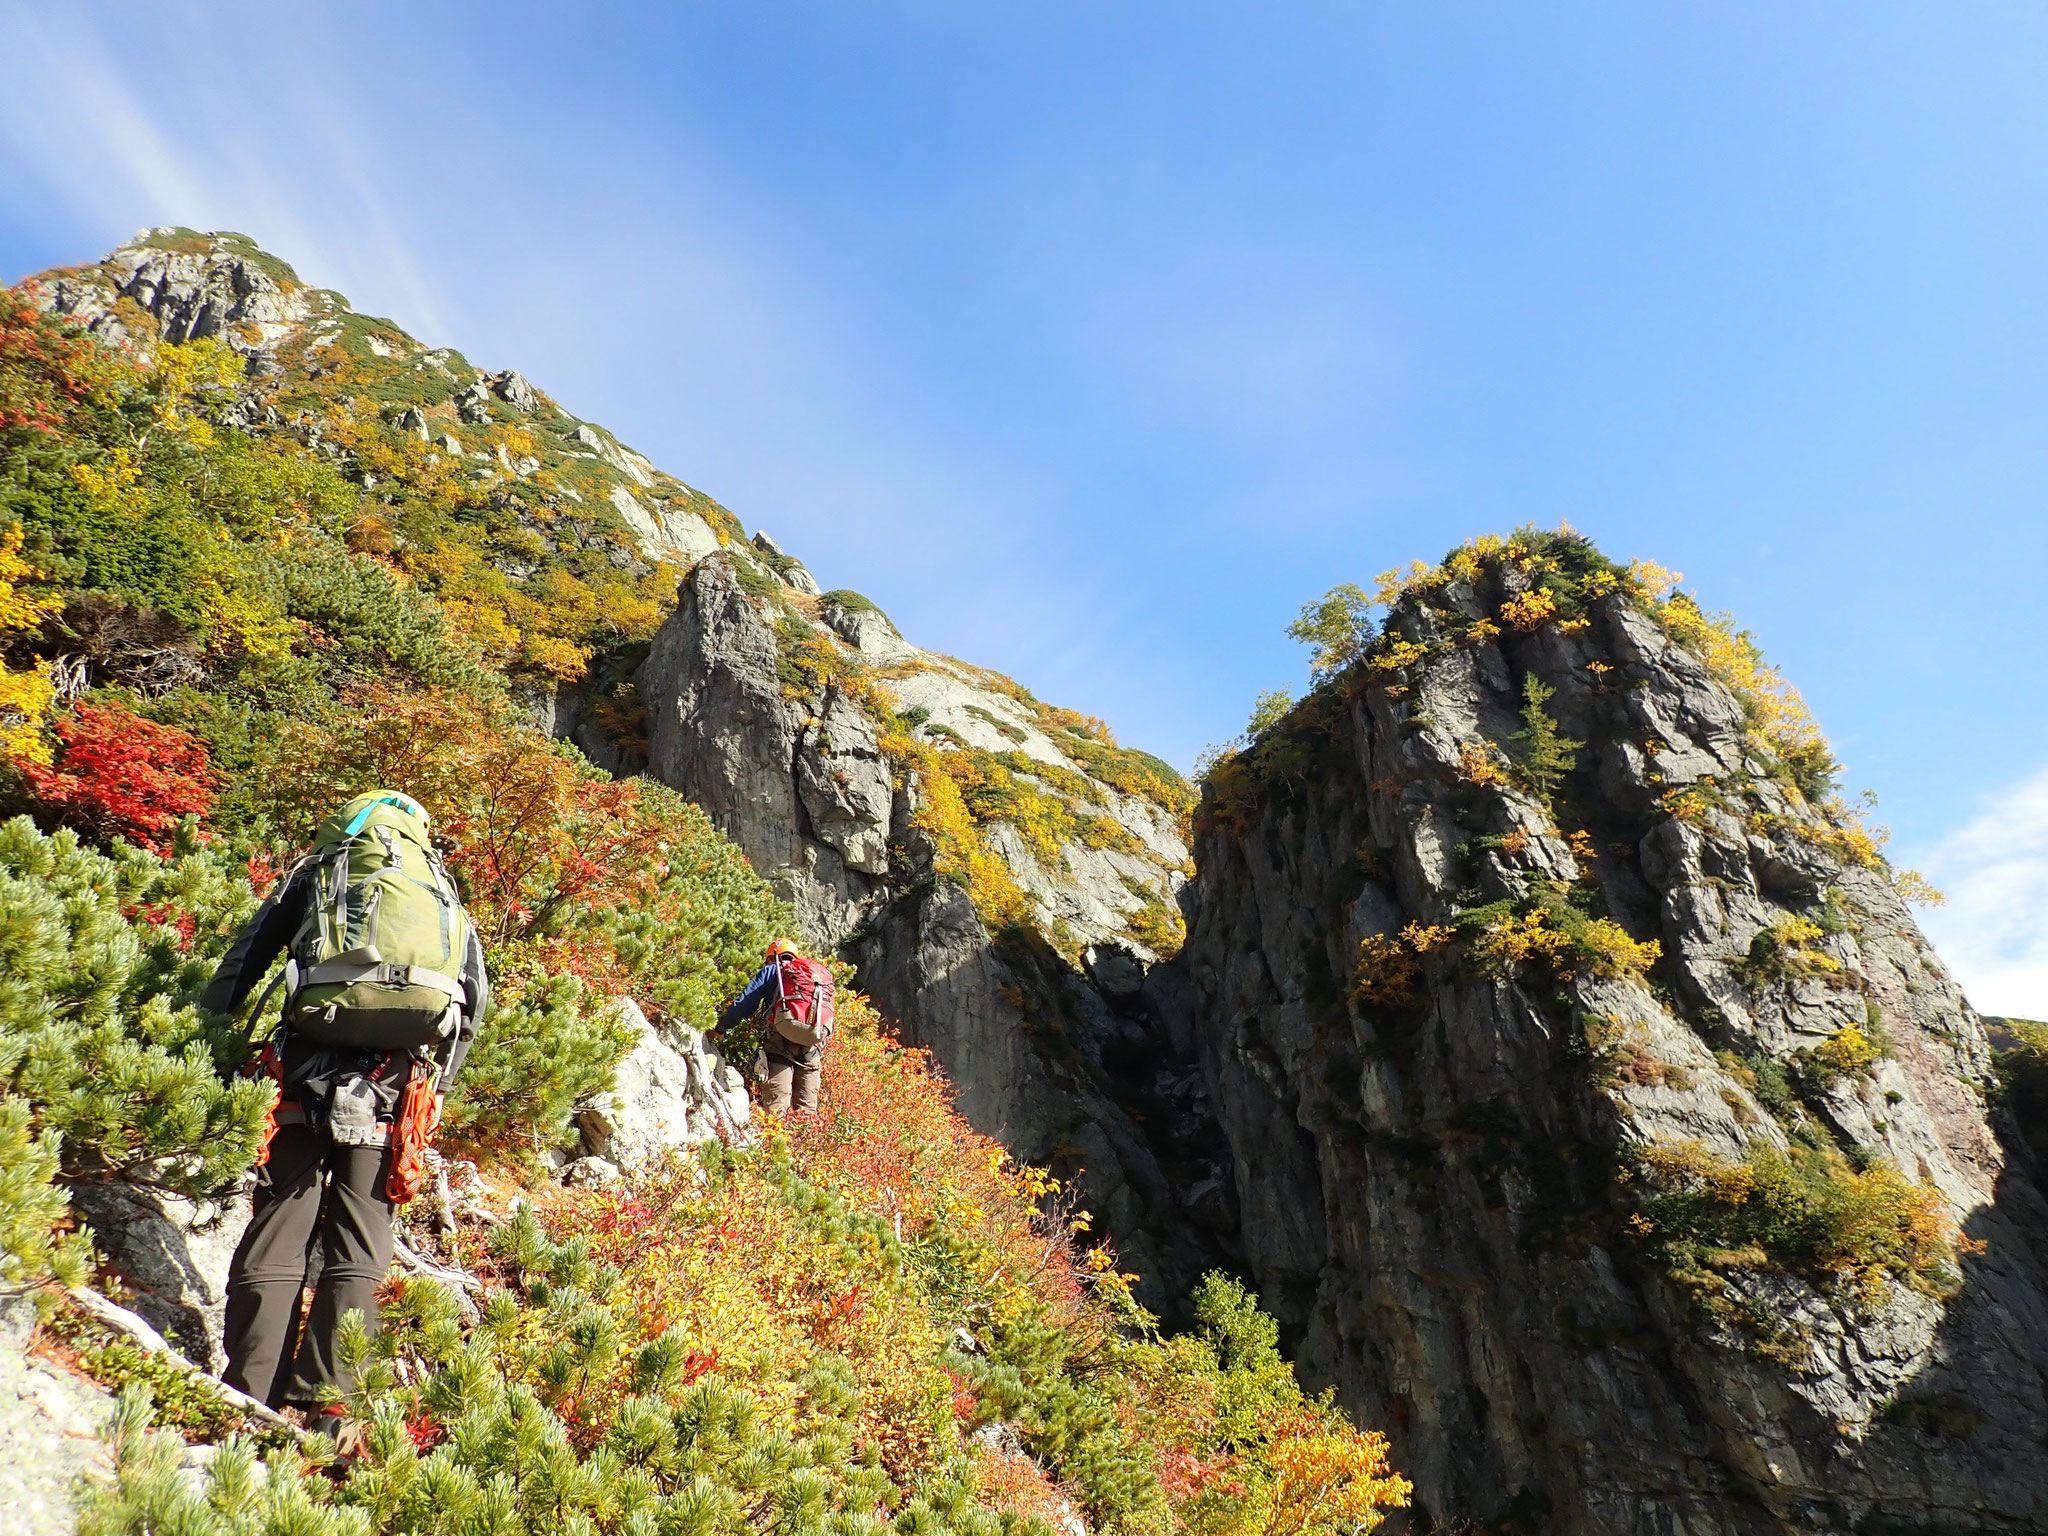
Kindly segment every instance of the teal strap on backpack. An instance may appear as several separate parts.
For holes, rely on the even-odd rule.
[[[429,819],[424,807],[411,797],[396,792],[372,798],[360,808],[344,830],[343,837],[352,839],[359,833],[377,807],[381,805],[391,805],[420,818],[423,822]]]

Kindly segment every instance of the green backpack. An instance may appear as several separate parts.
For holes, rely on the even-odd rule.
[[[406,796],[380,792],[354,798],[320,825],[309,858],[318,872],[305,918],[290,947],[282,1025],[295,1035],[326,1045],[368,1050],[403,1050],[432,1045],[453,1035],[468,996],[461,975],[471,928],[455,887],[431,842],[426,814]]]

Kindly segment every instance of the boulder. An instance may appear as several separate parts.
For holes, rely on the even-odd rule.
[[[872,664],[892,665],[912,659],[921,653],[905,641],[884,612],[863,600],[849,601],[837,594],[827,594],[820,606],[820,617],[838,636],[859,651],[863,660]]]
[[[751,1109],[743,1081],[699,1032],[682,1025],[655,1025],[630,998],[618,1005],[622,1016],[635,1035],[635,1043],[619,1063],[612,1088],[579,1106],[576,1115],[586,1162],[595,1159],[626,1171],[659,1159],[669,1152],[712,1139],[740,1139],[747,1134]]]
[[[1096,945],[1084,951],[1083,960],[1090,978],[1105,995],[1118,1000],[1136,999],[1141,993],[1145,982],[1145,967],[1127,948],[1117,945]]]
[[[764,532],[758,530],[752,541],[754,547],[769,557],[768,567],[785,586],[815,596],[820,595],[822,590],[815,578],[801,562],[787,555],[776,541]]]
[[[560,1176],[563,1183],[580,1188],[602,1188],[621,1183],[624,1175],[617,1165],[604,1158],[592,1156],[586,1156],[574,1160],[564,1167]]]
[[[186,1199],[120,1182],[78,1185],[72,1192],[73,1206],[91,1228],[94,1241],[134,1292],[127,1304],[193,1361],[217,1373],[226,1365],[221,1343],[228,1269],[250,1215],[246,1195],[224,1206],[196,1205]]]
[[[530,414],[537,409],[540,403],[537,395],[530,383],[517,371],[508,370],[492,377],[491,384],[492,392],[513,409],[523,414]]]
[[[493,420],[490,409],[491,389],[486,379],[480,376],[454,398],[459,417],[466,424],[476,426],[487,425]]]

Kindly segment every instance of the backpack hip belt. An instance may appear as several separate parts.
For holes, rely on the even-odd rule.
[[[315,1126],[319,1123],[302,1105],[295,1102],[284,1102],[275,1109],[275,1122],[277,1126],[302,1125]],[[394,1129],[394,1122],[380,1119],[376,1123],[376,1133],[368,1140],[349,1143],[353,1145],[384,1146],[390,1143]]]
[[[465,1002],[468,988],[459,979],[424,966],[379,962],[358,963],[337,960],[315,965],[298,976],[298,986],[310,985],[375,983],[396,986],[421,986],[440,991],[456,1002]]]

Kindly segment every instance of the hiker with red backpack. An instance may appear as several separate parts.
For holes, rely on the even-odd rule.
[[[760,1014],[765,1024],[764,1042],[754,1061],[754,1075],[762,1085],[760,1100],[763,1109],[778,1116],[792,1111],[806,1116],[817,1109],[822,1051],[834,1028],[835,982],[825,963],[803,956],[792,941],[778,937],[768,947],[766,960],[737,999],[719,1017],[715,1030],[720,1033]]]
[[[202,1009],[234,1016],[280,954],[289,958],[272,990],[284,989],[283,1013],[260,1062],[281,1092],[260,1161],[250,1221],[232,1262],[227,1287],[224,1381],[273,1407],[297,1407],[315,1431],[337,1436],[339,1418],[329,1404],[352,1386],[336,1352],[339,1321],[352,1309],[375,1331],[376,1296],[394,1253],[393,1208],[418,1194],[443,1097],[469,1049],[490,999],[482,948],[431,837],[428,812],[405,794],[378,790],[352,799],[318,827],[311,852],[280,881],[232,945],[201,998]],[[314,1298],[301,1326],[302,1292],[310,1284]]]

